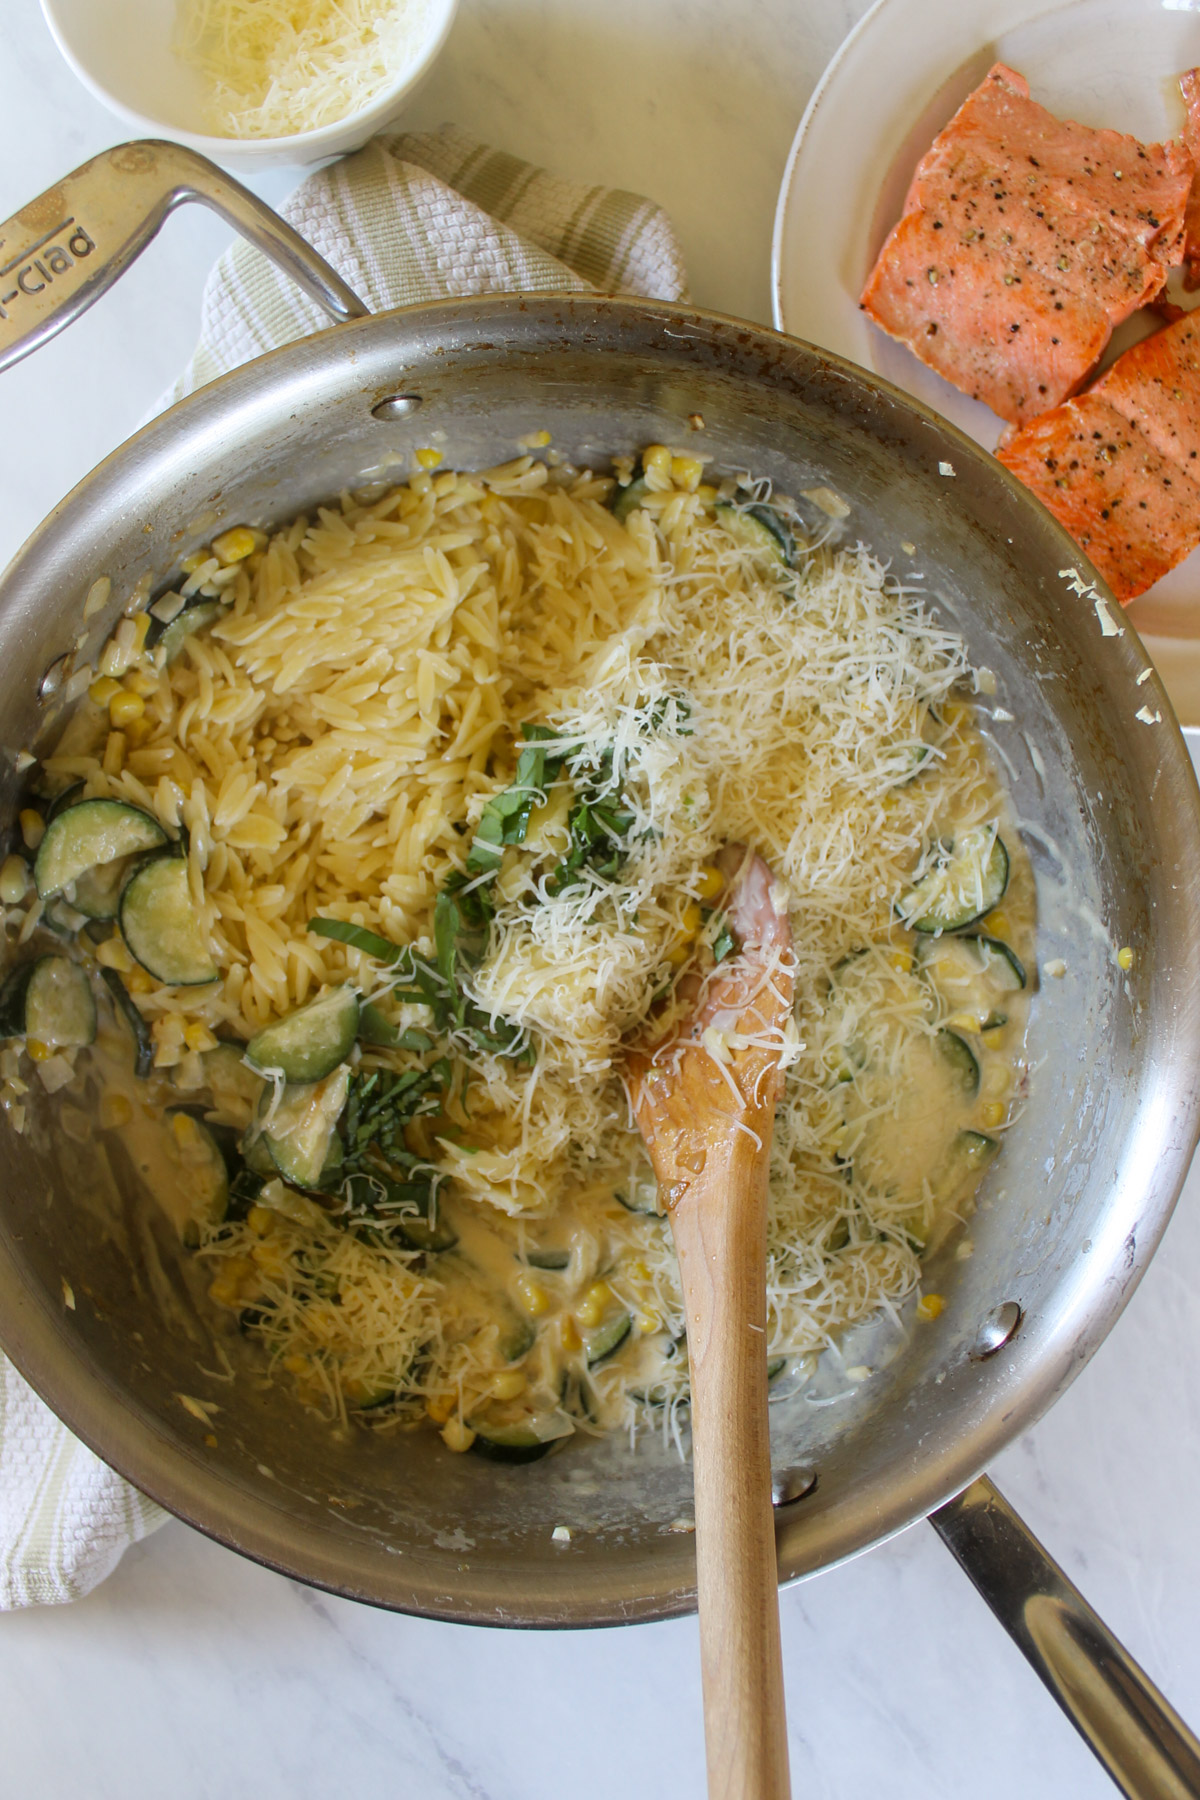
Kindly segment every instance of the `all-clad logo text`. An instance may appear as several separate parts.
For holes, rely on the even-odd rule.
[[[96,245],[85,229],[73,218],[69,218],[34,244],[23,249],[19,256],[0,267],[0,321],[9,318],[8,308],[23,295],[34,297],[53,284],[55,278],[63,275],[94,251]]]

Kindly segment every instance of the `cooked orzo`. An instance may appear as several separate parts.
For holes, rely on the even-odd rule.
[[[5,1108],[21,1130],[30,1088],[100,1090],[97,1109],[206,1269],[208,1293],[308,1406],[381,1424],[432,1419],[449,1446],[525,1461],[573,1432],[680,1423],[689,1396],[686,1343],[671,1239],[621,1083],[622,1042],[663,1002],[682,969],[736,954],[715,859],[734,840],[758,849],[774,869],[796,942],[796,1007],[771,1162],[768,1355],[773,1378],[798,1381],[846,1328],[916,1293],[923,1254],[962,1218],[1012,1116],[1018,1084],[1034,917],[1033,881],[975,718],[976,677],[959,636],[861,547],[832,541],[830,495],[795,504],[745,476],[709,481],[699,461],[656,445],[609,477],[523,458],[480,474],[422,472],[384,494],[350,495],[272,532],[236,526],[192,560],[176,588],[122,620],[56,750],[35,769],[18,848],[0,872],[14,966],[0,995]]]

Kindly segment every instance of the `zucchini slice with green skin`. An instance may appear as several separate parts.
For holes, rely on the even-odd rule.
[[[101,978],[109,989],[117,1016],[125,1022],[133,1038],[135,1057],[135,1074],[143,1079],[151,1073],[154,1061],[155,1047],[149,1026],[127,990],[121,977],[115,970],[102,966],[100,970]]]
[[[135,856],[117,858],[111,862],[97,865],[84,871],[76,878],[73,889],[73,906],[89,919],[100,921],[112,920],[118,917],[123,886],[137,860]]]
[[[321,1192],[323,1175],[329,1166],[337,1122],[348,1097],[350,1072],[344,1065],[319,1082],[286,1085],[276,1105],[268,1088],[260,1104],[260,1117],[270,1121],[261,1125],[261,1138],[279,1175],[287,1182],[302,1189]],[[247,1162],[257,1172],[248,1149]]]
[[[660,1212],[657,1181],[652,1174],[635,1177],[626,1187],[614,1192],[614,1197],[625,1210],[640,1216],[662,1216]]]
[[[473,1418],[467,1422],[476,1435],[471,1447],[474,1452],[490,1460],[511,1464],[523,1464],[537,1460],[548,1453],[557,1443],[574,1434],[574,1425],[561,1411],[550,1414],[537,1415],[512,1423],[493,1423],[485,1419]]]
[[[166,1117],[167,1152],[172,1179],[169,1184],[156,1184],[156,1194],[175,1224],[182,1242],[191,1248],[200,1242],[202,1227],[220,1224],[227,1215],[230,1194],[228,1164],[214,1133],[188,1109],[169,1110]]]
[[[92,1044],[96,1035],[96,1007],[91,985],[82,966],[63,956],[50,953],[13,970],[0,990],[0,1036],[22,1036],[55,1049],[79,1048]]]
[[[525,1252],[524,1261],[530,1268],[546,1271],[563,1271],[570,1265],[570,1251],[566,1249],[548,1249],[530,1248]]]
[[[187,861],[170,853],[142,862],[128,879],[120,898],[119,923],[126,946],[137,962],[153,976],[168,985],[199,986],[216,980],[219,974],[192,902]]]
[[[531,1323],[514,1312],[501,1326],[498,1342],[499,1352],[507,1363],[515,1363],[521,1360],[533,1346],[536,1339],[536,1329]]]
[[[151,648],[164,651],[167,665],[171,664],[178,656],[188,638],[213,623],[221,614],[224,609],[217,600],[204,600],[186,607],[151,642]]]
[[[717,501],[714,507],[716,517],[739,546],[780,571],[791,571],[795,565],[795,542],[793,534],[785,521],[775,508],[760,502],[743,505],[730,501]]]
[[[82,779],[71,783],[52,798],[46,806],[45,821],[47,825],[60,813],[81,801],[86,784]]]
[[[107,799],[91,799],[68,806],[48,823],[35,857],[34,874],[39,896],[45,900],[60,892],[87,870],[129,856],[164,847],[168,840],[164,827],[150,814],[125,802]]]
[[[264,1090],[263,1078],[248,1066],[244,1058],[244,1045],[221,1041],[213,1049],[200,1053],[205,1082],[212,1096],[214,1107],[239,1129],[245,1130],[254,1116]]]
[[[594,1368],[615,1354],[629,1338],[632,1330],[632,1316],[627,1312],[616,1315],[583,1334],[583,1345],[588,1369]]]
[[[309,1083],[322,1080],[346,1060],[359,1030],[360,998],[353,988],[345,984],[304,1005],[256,1034],[246,1046],[246,1060],[260,1071],[280,1071],[288,1082]]]
[[[1022,991],[1027,985],[1027,975],[1022,963],[1010,946],[998,939],[978,934],[965,933],[918,940],[917,955],[922,974],[929,978],[952,1006],[983,1013],[997,996]]]
[[[965,1129],[955,1134],[941,1162],[931,1175],[932,1210],[935,1217],[948,1206],[959,1205],[971,1196],[986,1170],[999,1153],[1001,1146],[996,1139],[975,1130]],[[903,1229],[917,1251],[924,1251],[928,1238],[928,1216],[920,1212],[905,1222]]]
[[[957,1031],[944,1027],[938,1031],[935,1041],[940,1054],[950,1066],[967,1096],[973,1098],[978,1094],[980,1083],[980,1069],[978,1061],[969,1043]]]
[[[1008,885],[1010,863],[1005,843],[990,825],[971,827],[948,843],[939,844],[933,866],[898,898],[896,912],[903,922],[919,933],[957,932],[977,921],[998,904]]]

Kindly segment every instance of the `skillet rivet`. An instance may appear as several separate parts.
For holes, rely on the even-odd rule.
[[[973,1360],[984,1360],[993,1355],[1011,1341],[1022,1323],[1023,1313],[1018,1303],[1010,1301],[998,1306],[989,1314],[982,1324],[969,1354]]]
[[[782,1471],[772,1477],[772,1505],[777,1508],[786,1506],[806,1497],[815,1491],[818,1483],[818,1474],[809,1468],[797,1467]]]
[[[390,396],[382,400],[372,407],[372,416],[378,420],[385,422],[401,419],[414,413],[424,404],[420,395],[403,393]]]
[[[48,665],[39,683],[38,690],[39,700],[49,700],[57,693],[63,682],[67,669],[69,653],[63,653]]]

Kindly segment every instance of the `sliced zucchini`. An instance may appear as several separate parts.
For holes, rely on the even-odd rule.
[[[660,1215],[658,1184],[652,1173],[647,1172],[633,1177],[622,1189],[614,1191],[614,1198],[629,1212],[640,1215]]]
[[[286,1181],[302,1189],[321,1191],[324,1172],[329,1168],[338,1119],[344,1107],[349,1089],[350,1070],[344,1065],[319,1082],[286,1085],[276,1105],[268,1088],[260,1102],[260,1118],[270,1122],[261,1124],[261,1137],[279,1174]],[[246,1153],[248,1164],[257,1171],[250,1146]]]
[[[202,1227],[218,1224],[226,1217],[229,1203],[229,1180],[226,1159],[214,1134],[188,1110],[170,1110],[166,1116],[166,1149],[171,1181],[156,1185],[156,1195],[170,1215],[183,1242],[191,1247],[199,1243]]]
[[[167,842],[167,833],[154,816],[125,802],[107,799],[83,800],[58,813],[47,825],[34,861],[34,874],[39,895],[43,900],[62,892],[66,886],[97,865],[112,863],[120,858],[163,847]]]
[[[256,1069],[282,1072],[287,1082],[308,1083],[320,1081],[346,1060],[357,1034],[360,1014],[359,995],[348,984],[331,990],[263,1029],[252,1038],[246,1048],[246,1058]]]
[[[360,1005],[357,1035],[363,1043],[381,1047],[395,1047],[400,1043],[401,1035],[400,1029],[388,1021],[378,1006],[368,1002]]]
[[[150,1074],[154,1063],[155,1047],[149,1026],[127,990],[119,974],[113,969],[102,966],[99,973],[112,995],[115,1011],[128,1027],[133,1038],[135,1057],[135,1074],[143,1079]]]
[[[923,934],[963,930],[996,906],[1007,888],[1009,876],[1009,857],[1003,841],[991,825],[971,827],[950,841],[937,844],[933,865],[897,899],[896,912],[908,926]]]
[[[81,779],[70,783],[50,799],[45,808],[44,818],[47,825],[61,812],[82,800],[86,783]]]
[[[969,1043],[957,1032],[948,1028],[941,1028],[936,1035],[936,1045],[943,1059],[953,1071],[965,1095],[972,1099],[978,1094],[980,1082],[980,1069],[978,1061]]]
[[[276,1179],[279,1172],[263,1134],[257,1132],[243,1137],[241,1148],[243,1157],[248,1171],[261,1182]]]
[[[965,934],[918,940],[918,956],[922,973],[931,980],[951,1006],[984,1014],[996,997],[1025,989],[1027,979],[1024,966],[1010,946],[997,939],[981,935]]]
[[[533,1268],[546,1271],[562,1271],[570,1265],[570,1250],[563,1248],[531,1248],[526,1251],[524,1259],[527,1265]]]
[[[123,857],[86,869],[76,878],[73,890],[75,908],[89,919],[104,921],[118,918],[122,888],[137,857]]]
[[[773,1358],[769,1358],[767,1364],[767,1378],[768,1384],[772,1383],[783,1371],[786,1366],[787,1358],[783,1356],[778,1356]]]
[[[574,1424],[560,1411],[530,1415],[516,1421],[500,1423],[476,1416],[467,1421],[476,1434],[472,1448],[476,1453],[493,1461],[515,1464],[532,1462],[547,1454],[556,1443],[574,1434]]]
[[[223,1042],[200,1054],[205,1082],[212,1096],[214,1108],[229,1123],[239,1130],[245,1130],[254,1116],[264,1090],[263,1079],[245,1063],[243,1045]]]
[[[213,623],[224,609],[217,600],[204,600],[186,607],[151,642],[151,648],[165,651],[165,658],[168,665],[176,659],[188,638]]]
[[[585,1376],[571,1370],[567,1370],[563,1373],[560,1390],[560,1403],[563,1411],[572,1417],[595,1422],[597,1417],[594,1390]]]
[[[905,1221],[903,1229],[918,1252],[926,1247],[931,1226],[947,1208],[960,1207],[973,1193],[987,1168],[999,1153],[1001,1146],[996,1139],[974,1130],[966,1129],[957,1132],[930,1176],[930,1206],[922,1208]]]
[[[616,1353],[629,1338],[632,1328],[632,1316],[626,1312],[615,1315],[583,1335],[583,1345],[588,1369],[593,1368]]]
[[[23,1036],[53,1049],[80,1048],[93,1043],[96,1033],[96,1007],[90,983],[83,967],[63,956],[51,953],[14,969],[0,989],[0,1036]]]
[[[718,501],[714,508],[715,515],[738,545],[779,571],[789,571],[795,567],[795,542],[793,534],[786,522],[774,507],[759,502],[743,505],[730,501]]]
[[[219,974],[191,900],[187,861],[168,853],[141,863],[129,878],[121,894],[119,917],[121,933],[130,952],[143,968],[165,984],[196,986],[216,980]]]
[[[86,916],[75,909],[60,894],[46,903],[42,913],[41,923],[61,938],[74,938],[88,923]]]
[[[343,1382],[342,1387],[343,1396],[349,1409],[358,1412],[377,1410],[392,1403],[401,1397],[402,1390],[393,1379],[377,1379],[372,1381],[361,1379]]]
[[[536,1339],[536,1329],[531,1323],[514,1312],[502,1322],[498,1342],[499,1352],[507,1363],[519,1362],[532,1348]]]

